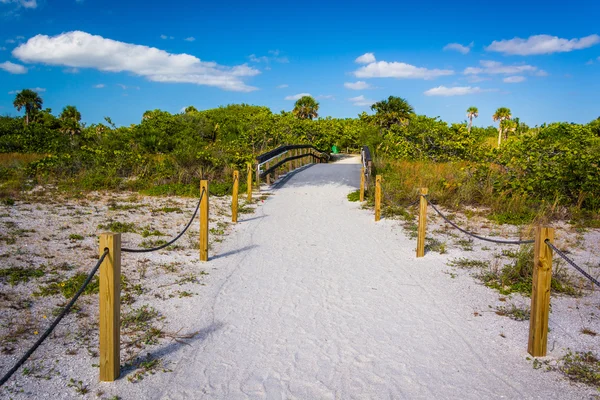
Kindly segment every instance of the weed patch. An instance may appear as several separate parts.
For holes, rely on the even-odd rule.
[[[22,283],[27,283],[33,278],[38,278],[44,276],[45,272],[43,268],[34,268],[14,267],[10,267],[5,269],[0,269],[0,281],[8,283],[12,286]]]
[[[88,274],[82,273],[77,273],[72,277],[62,282],[54,282],[38,288],[38,292],[34,292],[34,296],[43,297],[61,294],[66,298],[69,299],[76,293],[86,280]],[[82,294],[86,295],[99,293],[99,277],[94,276]]]
[[[137,230],[134,223],[126,223],[113,221],[105,224],[99,224],[97,229],[103,229],[108,230],[112,232],[119,233],[126,233],[130,232],[135,233]]]
[[[347,197],[350,202],[358,202],[360,199],[360,190],[356,190],[348,194]]]

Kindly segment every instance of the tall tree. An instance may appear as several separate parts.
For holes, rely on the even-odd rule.
[[[510,109],[505,107],[501,107],[496,110],[496,112],[492,115],[494,121],[499,121],[499,125],[498,130],[499,131],[498,138],[498,148],[500,147],[502,139],[503,128],[502,121],[506,120],[510,120],[512,117]]]
[[[468,128],[468,132],[470,133],[472,126],[472,122],[473,118],[477,118],[478,116],[478,108],[473,106],[472,106],[467,109],[467,116],[469,120]]]
[[[63,132],[68,133],[72,136],[80,132],[80,128],[81,114],[75,106],[68,105],[64,107],[59,117],[62,127]]]
[[[295,106],[292,112],[298,119],[312,119],[318,117],[319,103],[311,96],[304,96],[296,101]]]
[[[371,106],[371,110],[375,111],[376,113],[374,117],[378,125],[387,128],[391,127],[393,125],[402,125],[407,123],[411,117],[415,114],[414,109],[408,102],[406,99],[394,96],[389,96],[388,100],[383,100],[376,103]]]
[[[36,111],[41,109],[43,104],[42,98],[35,91],[28,89],[24,89],[17,94],[13,103],[14,107],[19,111],[23,108],[25,108],[26,118],[26,125],[28,125],[30,120],[30,116]]]

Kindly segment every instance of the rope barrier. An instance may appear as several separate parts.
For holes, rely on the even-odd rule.
[[[134,253],[142,253],[151,252],[155,251],[160,250],[176,242],[188,229],[191,225],[195,218],[199,209],[205,190],[203,189],[199,200],[196,208],[190,220],[182,232],[179,233],[175,238],[168,242],[162,245],[153,248],[147,249],[137,249],[121,248],[121,251],[125,252]]]
[[[597,286],[599,286],[600,288],[600,282],[596,279],[583,270],[582,268],[577,265],[565,255],[562,251],[557,248],[551,243],[549,239],[546,239],[544,242],[569,264],[573,267],[593,283]]]
[[[105,249],[102,255],[95,266],[93,268],[88,275],[85,281],[68,304],[65,307],[49,327],[35,343],[25,354],[0,380],[0,386],[4,385],[10,378],[27,360],[52,332],[58,324],[69,311],[89,284],[107,255],[108,255],[108,249]]]
[[[437,213],[449,224],[458,230],[468,235],[481,240],[494,243],[501,244],[516,244],[514,245],[530,244],[536,242],[533,240],[520,240],[516,241],[508,240],[500,240],[483,237],[473,233],[465,230],[461,228],[453,222],[448,219],[448,218],[439,211],[435,205],[430,202],[428,202]],[[427,198],[424,194],[423,196]]]

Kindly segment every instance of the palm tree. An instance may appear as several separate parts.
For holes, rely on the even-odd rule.
[[[477,118],[478,116],[478,108],[473,106],[472,106],[467,109],[467,116],[469,120],[468,128],[468,132],[470,133],[472,125],[472,122],[473,118]]]
[[[68,133],[72,136],[80,132],[80,128],[81,114],[75,106],[68,105],[64,107],[59,117],[61,121],[63,128],[62,128],[65,133]]]
[[[493,120],[495,121],[499,121],[499,125],[498,130],[499,130],[498,143],[498,148],[499,148],[501,144],[503,128],[502,121],[506,120],[510,120],[512,117],[510,109],[505,107],[502,107],[498,108],[493,116]]]
[[[508,120],[505,120],[501,121],[502,131],[504,134],[504,140],[507,140],[509,132],[513,133],[516,131],[517,127],[517,122],[512,120],[506,119]]]
[[[298,119],[310,119],[317,118],[318,116],[319,103],[312,97],[307,95],[302,97],[296,101],[295,106],[292,112]]]
[[[371,110],[376,111],[375,119],[380,126],[387,128],[395,124],[400,125],[405,123],[415,114],[414,109],[408,102],[406,99],[394,96],[389,96],[388,100],[383,100],[376,103],[371,106]]]
[[[19,112],[24,106],[26,114],[26,125],[28,125],[30,118],[31,114],[36,111],[42,108],[43,101],[41,97],[35,91],[28,89],[24,89],[17,94],[13,103],[14,106]]]

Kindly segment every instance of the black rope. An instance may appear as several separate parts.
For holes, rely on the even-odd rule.
[[[164,244],[154,248],[146,249],[137,249],[121,248],[121,251],[125,252],[134,253],[142,253],[151,252],[155,251],[160,250],[172,244],[178,240],[188,229],[191,225],[195,218],[199,209],[203,196],[205,192],[205,189],[203,189],[199,200],[196,208],[190,220],[182,232],[179,233],[175,238],[168,242]]]
[[[483,237],[473,233],[467,231],[461,228],[457,225],[451,221],[445,216],[430,202],[428,202],[437,213],[448,223],[455,228],[464,233],[477,239],[489,242],[501,244],[513,244],[517,245],[534,243],[534,240],[521,240],[517,241],[507,240],[499,240]],[[421,196],[427,197],[425,194]]]
[[[591,282],[600,287],[600,282],[596,279],[583,270],[582,268],[577,265],[565,255],[562,251],[557,248],[551,243],[549,239],[546,239],[544,242],[569,264],[577,270],[583,275],[591,281]]]
[[[69,311],[86,288],[91,281],[100,266],[109,252],[106,248],[97,263],[88,275],[85,281],[71,300],[65,307],[49,327],[35,343],[25,354],[0,380],[0,386],[4,385],[10,378],[27,360],[52,332],[58,324]]]

